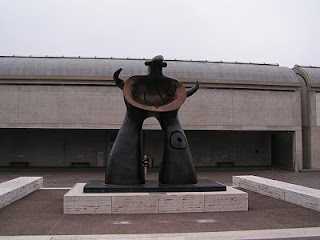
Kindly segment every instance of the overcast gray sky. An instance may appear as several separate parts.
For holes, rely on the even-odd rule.
[[[320,1],[316,0],[183,0],[81,0],[0,0],[0,55],[46,55],[118,57],[144,58],[151,58],[155,55],[162,54],[166,58],[221,61],[257,62],[278,63],[282,66],[291,67],[295,64],[320,66]]]

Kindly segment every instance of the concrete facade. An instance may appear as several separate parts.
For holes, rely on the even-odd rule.
[[[293,70],[297,73],[298,78],[301,82],[303,87],[301,91],[302,101],[302,109],[304,109],[302,118],[303,132],[304,165],[303,167],[307,169],[320,169],[320,107],[320,67],[308,67],[296,65]]]
[[[0,116],[0,128],[42,128],[101,129],[117,129],[121,126],[125,113],[125,106],[123,102],[122,92],[117,87],[105,86],[77,86],[71,85],[67,86],[17,85],[1,85],[0,92],[1,111]],[[179,113],[180,120],[185,130],[298,130],[301,124],[300,109],[295,106],[300,103],[300,91],[279,91],[228,89],[201,89],[194,96],[186,101]],[[152,119],[145,121],[144,129],[160,129],[158,122]]]
[[[1,57],[0,64],[0,166],[8,166],[13,162],[29,162],[29,166],[70,166],[81,163],[96,167],[104,166],[117,132],[121,125],[125,114],[125,107],[121,90],[114,86],[112,79],[112,73],[120,67],[124,68],[122,78],[137,74],[145,74],[144,60],[110,59],[94,59],[11,57]],[[187,100],[179,111],[179,118],[187,135],[196,166],[216,166],[220,164],[231,164],[235,166],[266,166],[275,165],[296,170],[302,169],[302,136],[301,113],[301,84],[291,69],[274,65],[196,62],[186,61],[169,61],[165,74],[178,79],[188,88],[196,80],[200,81],[201,86],[197,93]],[[144,124],[143,141],[143,151],[154,159],[154,167],[159,166],[162,154],[162,135],[159,124],[155,119],[147,119]]]

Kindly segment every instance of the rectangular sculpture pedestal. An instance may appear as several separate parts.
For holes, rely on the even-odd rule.
[[[139,193],[84,193],[83,189],[86,183],[77,183],[70,191],[64,195],[64,214],[130,214],[153,213],[172,213],[195,212],[210,212],[233,211],[248,211],[248,197],[247,193],[238,190],[231,187],[227,187],[226,191],[206,192],[175,192],[167,193],[163,192]]]

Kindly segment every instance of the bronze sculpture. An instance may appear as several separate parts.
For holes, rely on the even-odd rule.
[[[114,74],[114,80],[117,86],[123,90],[124,100],[127,107],[127,112],[124,121],[115,141],[108,160],[106,168],[105,184],[122,185],[131,185],[144,184],[145,182],[141,161],[140,142],[140,137],[143,121],[149,117],[154,117],[158,119],[164,133],[164,152],[159,174],[159,184],[196,184],[198,181],[187,139],[179,121],[177,116],[178,110],[184,102],[186,98],[198,91],[199,85],[198,81],[191,89],[186,90],[180,82],[174,79],[164,76],[161,69],[167,66],[162,56],[155,56],[151,61],[144,62],[148,66],[149,74],[147,75],[133,76],[125,81],[118,77],[122,69],[117,70]]]

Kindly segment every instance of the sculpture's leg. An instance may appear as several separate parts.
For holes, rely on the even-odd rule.
[[[137,109],[131,106],[128,106],[126,116],[119,132],[114,143],[107,163],[106,170],[105,183],[108,184],[125,185],[129,185],[144,184],[145,180],[141,158],[140,141],[140,136],[143,122],[145,118],[145,111]]]
[[[161,112],[158,119],[164,132],[164,153],[162,163],[160,168],[159,177],[159,183],[166,184],[197,184],[197,177],[188,143],[187,139],[178,119],[177,114],[177,110],[172,112],[162,113]]]

